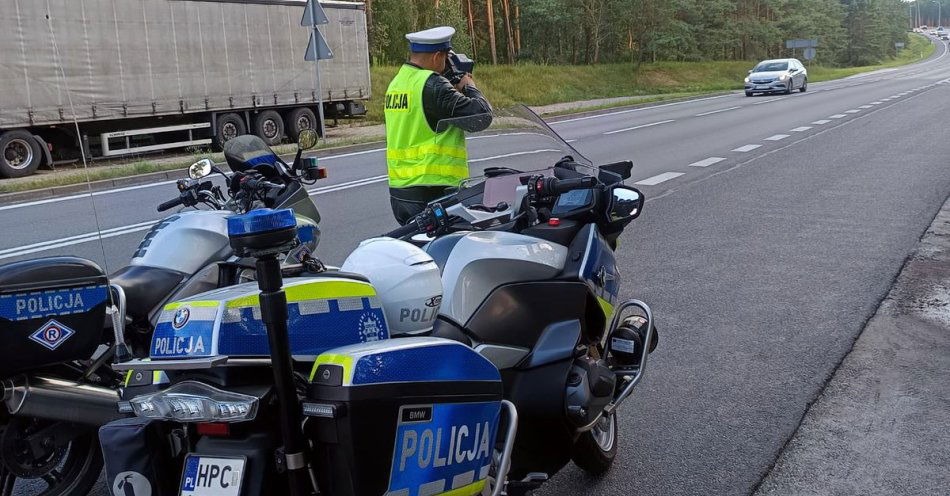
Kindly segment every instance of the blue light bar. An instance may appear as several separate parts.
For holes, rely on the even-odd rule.
[[[278,210],[268,209],[257,209],[245,214],[227,217],[228,231],[229,236],[241,236],[251,234],[261,233],[283,229],[296,227],[296,221],[292,209],[282,209]]]

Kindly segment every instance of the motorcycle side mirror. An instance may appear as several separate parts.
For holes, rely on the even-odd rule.
[[[608,222],[612,223],[619,222],[628,222],[636,218],[641,212],[644,198],[641,192],[635,188],[622,185],[615,185],[611,190],[610,203],[608,209]]]
[[[299,133],[297,143],[297,147],[298,151],[307,150],[312,148],[316,146],[318,140],[318,136],[317,132],[311,129],[303,130]]]
[[[191,179],[199,179],[209,175],[213,171],[214,165],[210,159],[203,159],[191,165],[188,169],[188,174]]]

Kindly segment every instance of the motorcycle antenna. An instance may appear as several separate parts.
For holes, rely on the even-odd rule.
[[[62,61],[59,50],[52,22],[52,15],[49,0],[46,0],[46,20],[50,35],[50,39],[53,50],[54,62],[62,79],[72,119],[76,134],[76,138],[79,145],[87,189],[87,193],[92,207],[103,265],[108,269],[108,263],[101,236],[102,230],[95,199],[92,194],[92,189],[85,147],[81,135],[78,118],[72,98],[72,94]]]

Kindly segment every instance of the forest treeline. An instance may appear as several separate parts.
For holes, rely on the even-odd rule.
[[[376,65],[402,62],[406,54],[405,33],[436,25],[453,25],[457,31],[454,47],[483,63],[511,63],[527,61],[549,64],[591,64],[609,62],[744,60],[801,55],[800,49],[793,53],[784,46],[787,39],[819,39],[816,63],[846,66],[873,64],[896,54],[895,43],[906,41],[915,4],[897,0],[366,0],[369,23],[371,58]],[[937,8],[929,3],[920,9]]]

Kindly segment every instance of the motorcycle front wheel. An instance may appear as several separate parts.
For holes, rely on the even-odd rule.
[[[0,428],[0,496],[62,496],[87,494],[97,482],[103,466],[103,461],[98,440],[98,429],[72,426],[85,431],[72,438],[64,445],[44,436],[57,431],[55,423],[37,419],[16,417]]]
[[[572,459],[577,466],[592,475],[599,475],[608,471],[615,459],[618,443],[618,427],[616,414],[612,413],[604,416],[596,423],[592,429],[581,434],[572,447]]]

